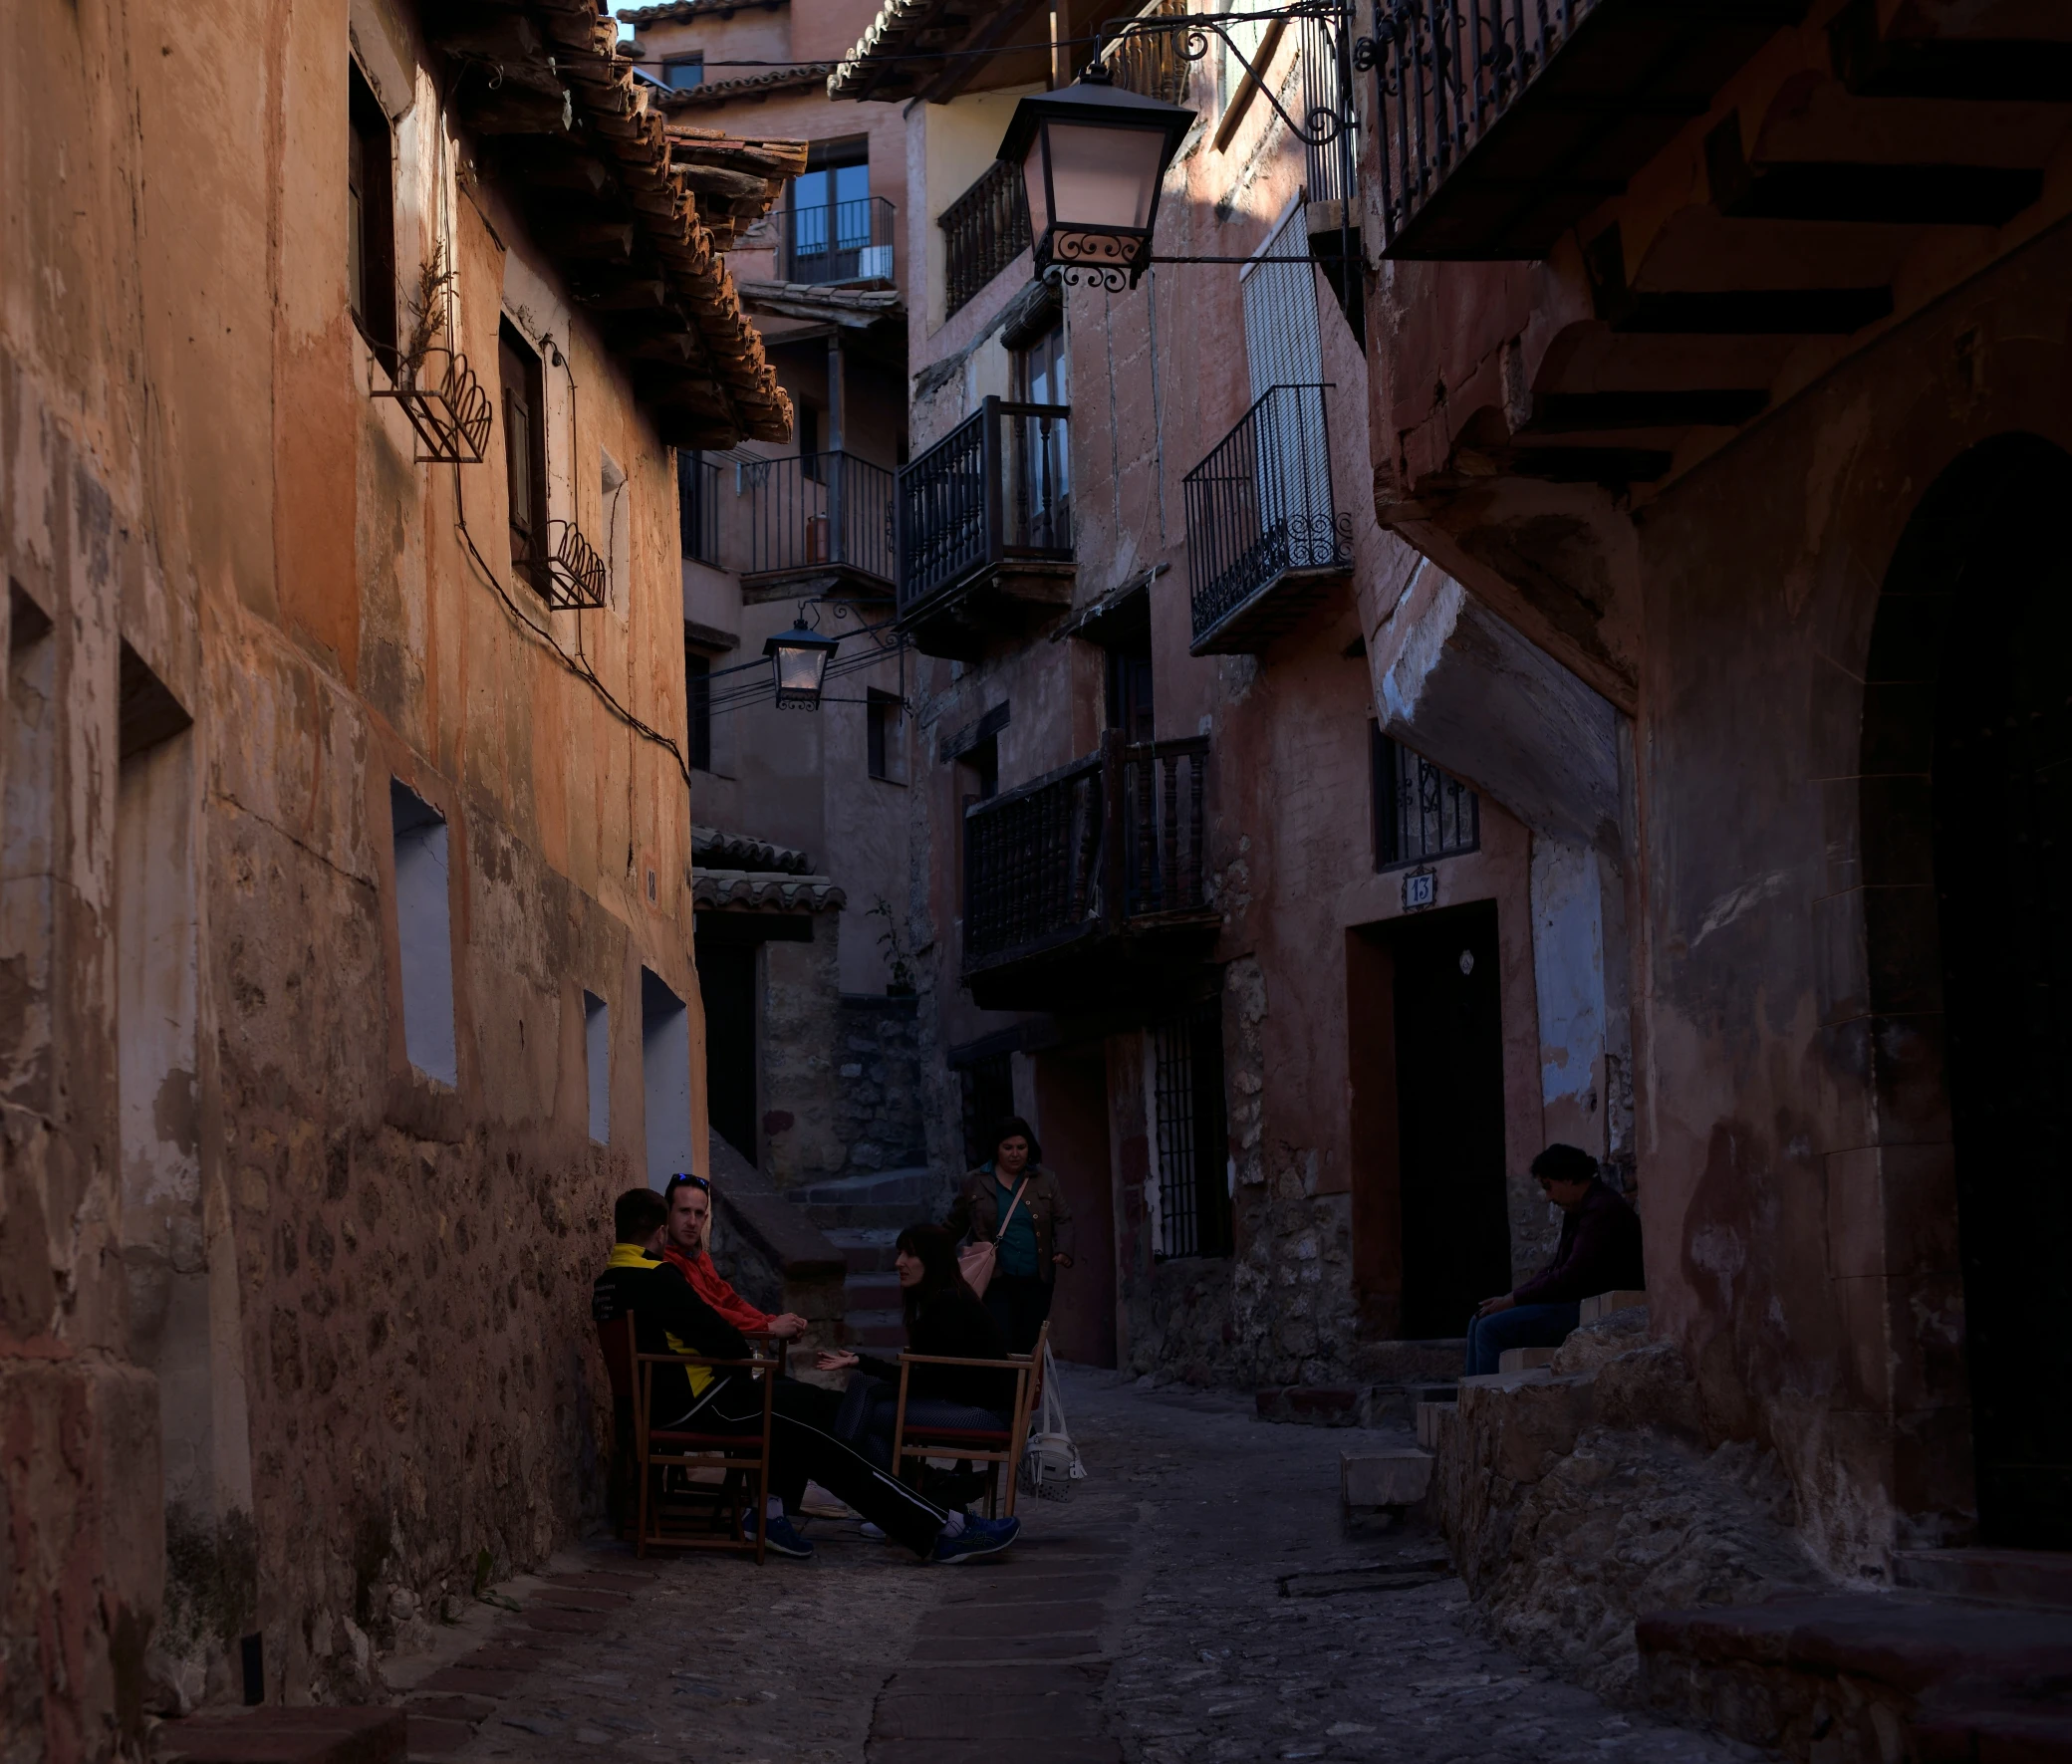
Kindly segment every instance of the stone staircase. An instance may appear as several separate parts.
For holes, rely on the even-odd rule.
[[[924,1166],[912,1166],[814,1184],[790,1191],[789,1197],[841,1252],[847,1267],[844,1308],[849,1345],[880,1354],[906,1345],[898,1279],[894,1267],[895,1243],[901,1231],[911,1224],[940,1219],[949,1200],[939,1179]]]

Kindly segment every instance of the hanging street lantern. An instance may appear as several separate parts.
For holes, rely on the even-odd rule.
[[[828,661],[839,646],[839,639],[822,634],[807,624],[803,605],[791,629],[767,638],[764,653],[773,660],[774,700],[777,707],[793,707],[816,710],[820,707],[823,681]]]
[[[1113,291],[1134,286],[1151,258],[1151,243],[1164,175],[1194,118],[1194,112],[1113,86],[1106,66],[1097,59],[1071,88],[1021,99],[996,157],[1022,167],[1037,274],[1055,273],[1068,282],[1097,281]]]

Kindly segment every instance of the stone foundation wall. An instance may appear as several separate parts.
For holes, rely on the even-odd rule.
[[[1792,1486],[1774,1456],[1746,1442],[1720,1442],[1714,1416],[1675,1345],[1647,1337],[1646,1312],[1630,1310],[1578,1332],[1559,1350],[1550,1373],[1514,1374],[1499,1384],[1463,1386],[1454,1411],[1441,1410],[1429,1502],[1482,1618],[1504,1643],[1620,1701],[1640,1697],[1634,1620],[1649,1611],[1758,1602],[1777,1593],[1826,1586],[1827,1578],[1799,1538]]]
[[[840,1040],[832,1090],[835,1131],[844,1147],[843,1162],[831,1175],[853,1175],[926,1164],[927,1153],[919,1071],[920,1056],[917,1000],[911,996],[844,994],[835,1019]]]

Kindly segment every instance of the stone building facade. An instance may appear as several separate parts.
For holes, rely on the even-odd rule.
[[[1612,72],[1635,21],[1539,46],[1552,83],[1465,94],[1477,123],[1443,168],[1407,158],[1390,45],[1361,99],[1379,117],[1363,171],[1376,512],[1427,561],[1423,606],[1365,612],[1379,701],[1434,703],[1434,756],[1595,862],[1607,964],[1622,940],[1633,1062],[1607,1096],[1631,1091],[1653,1331],[1684,1370],[1696,1440],[1776,1453],[1803,1536],[1827,1570],[1872,1587],[1923,1572],[1913,1552],[1953,1545],[2066,1549],[2072,1431],[2038,1392],[2064,1386],[2062,1256],[2066,1088],[2054,1073],[2063,982],[2062,759],[2064,570],[2044,537],[2067,473],[2065,274],[2072,92],[2033,70],[2062,67],[2072,33],[2059,15],[2014,7],[1828,2],[1754,21],[1696,8],[1666,57]],[[1655,119],[1616,139],[1583,139],[1555,92],[1598,80],[1619,114]],[[1531,750],[1570,758],[1556,789],[1518,768]]]
[[[833,106],[824,85],[833,57],[868,23],[868,4],[737,6],[676,0],[621,13],[630,54],[670,126],[690,143],[707,134],[803,143],[805,159],[766,218],[743,234],[731,257],[744,304],[762,329],[769,361],[799,415],[791,438],[686,454],[682,574],[686,654],[699,683],[692,707],[693,791],[718,870],[741,870],[699,892],[700,980],[714,1033],[709,1077],[716,1127],[780,1191],[903,1169],[920,1141],[911,1058],[863,1058],[858,1040],[897,1049],[912,1009],[904,948],[888,913],[907,888],[910,676],[893,635],[891,486],[906,454],[906,252],[896,222],[907,205],[904,126],[894,106]],[[815,711],[774,705],[764,643],[800,621],[841,642]]]
[[[80,8],[35,2],[6,16],[0,544],[8,579],[5,786],[4,1260],[0,1721],[10,1758],[140,1756],[143,1719],[215,1700],[347,1698],[450,1601],[547,1552],[597,1515],[602,1391],[585,1302],[618,1189],[694,1163],[704,1127],[673,450],[784,438],[791,414],[719,253],[780,194],[745,150],[725,197],[686,183],[663,128],[593,7],[336,4],[310,10]]]
[[[1092,32],[1140,9],[1078,4],[1059,11],[1056,67],[1043,20],[898,0],[836,69],[829,89],[845,101],[908,101],[906,259],[930,271],[909,312],[913,461],[902,475],[901,623],[920,651],[910,915],[928,1054],[930,1158],[946,1180],[983,1152],[981,1124],[1011,1106],[1032,1122],[1081,1221],[1081,1255],[1058,1285],[1054,1338],[1067,1356],[1159,1376],[1265,1386],[1387,1383],[1449,1363],[1456,1350],[1403,1345],[1457,1337],[1472,1304],[1538,1265],[1553,1231],[1525,1164],[1550,1136],[1629,1162],[1617,971],[1618,805],[1615,743],[1606,835],[1432,764],[1445,708],[1404,669],[1396,698],[1376,690],[1441,580],[1375,518],[1369,484],[1367,313],[1334,274],[1359,127],[1320,151],[1290,129],[1326,46],[1316,31],[1239,21],[1190,64],[1169,35],[1116,51],[1114,78],[1196,113],[1164,183],[1153,265],[1131,292],[1054,288],[1033,279],[1017,169],[995,159],[1017,102],[1084,58]],[[987,447],[999,460],[1000,549],[946,567],[961,530],[933,513]],[[1610,736],[1609,710],[1581,738]]]

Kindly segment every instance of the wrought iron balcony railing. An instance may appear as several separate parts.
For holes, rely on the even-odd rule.
[[[740,573],[745,577],[841,568],[892,583],[895,574],[892,528],[894,473],[841,451],[772,459],[737,461],[736,470],[744,504],[738,515]]]
[[[785,223],[784,279],[795,283],[819,285],[868,280],[893,280],[895,207],[887,198],[871,197],[788,210]]]
[[[1018,167],[997,159],[958,197],[947,206],[937,221],[945,236],[945,316],[956,312],[1032,244],[1023,177]]]
[[[902,618],[988,567],[1009,560],[1069,560],[1073,557],[1068,406],[1012,402],[989,396],[975,414],[899,472],[897,496],[899,548],[899,611]]]
[[[1230,432],[1184,479],[1194,650],[1247,649],[1286,627],[1309,603],[1298,596],[1279,597],[1284,604],[1266,605],[1288,579],[1343,572],[1351,567],[1351,522],[1335,511],[1328,434],[1327,386],[1314,384],[1270,387]]]
[[[965,811],[963,964],[966,972],[1026,961],[1087,939],[1208,913],[1204,848],[1207,736],[1128,745],[1112,730],[1098,752],[1028,785],[970,805]]]
[[[1541,259],[1565,230],[1625,187],[1629,177],[1709,107],[1713,95],[1777,30],[1802,18],[1806,0],[1683,0],[1671,7],[1626,0],[1375,0],[1373,43],[1358,45],[1361,66],[1372,56],[1378,83],[1377,134],[1386,255],[1411,258],[1504,260]]]

